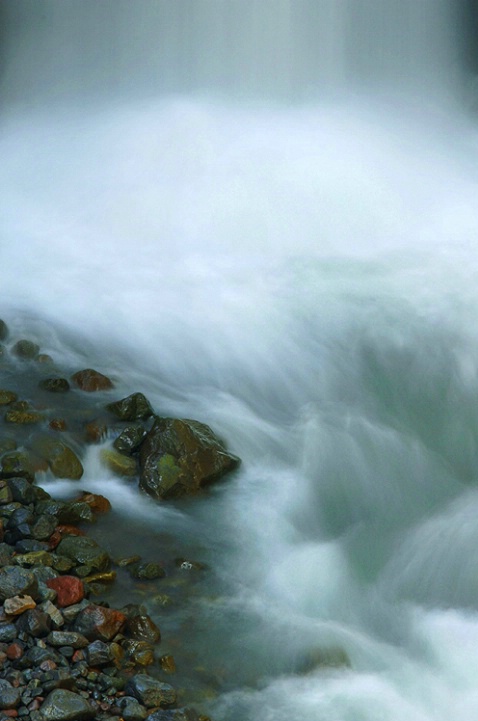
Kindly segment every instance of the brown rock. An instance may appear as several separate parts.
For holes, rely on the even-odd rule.
[[[84,369],[74,374],[70,379],[82,390],[88,392],[93,392],[107,390],[114,387],[112,381],[106,376],[93,369]]]
[[[24,654],[25,647],[22,642],[15,641],[8,646],[6,650],[6,655],[9,660],[17,660],[21,658]]]
[[[99,443],[105,439],[107,432],[107,428],[106,424],[100,421],[95,420],[85,425],[85,434],[87,442],[92,443]]]
[[[49,541],[49,545],[52,549],[56,548],[62,539],[65,535],[69,535],[84,536],[86,533],[75,526],[66,524],[62,524],[57,526],[56,526],[55,530],[50,537]]]
[[[76,500],[82,501],[88,504],[92,510],[96,513],[108,513],[111,509],[111,504],[107,498],[99,494],[95,494],[87,492],[83,492]]]
[[[76,577],[67,575],[63,575],[56,578],[47,580],[46,585],[50,588],[56,591],[57,595],[56,603],[60,607],[70,606],[80,602],[84,597],[84,586],[82,581]]]
[[[63,432],[67,430],[67,425],[65,420],[63,419],[52,419],[49,424],[49,428],[56,431]]]

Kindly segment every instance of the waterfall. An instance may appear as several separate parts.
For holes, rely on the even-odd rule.
[[[46,100],[112,93],[145,94],[199,92],[246,98],[308,99],[345,87],[382,84],[412,84],[422,91],[434,84],[450,86],[456,80],[460,51],[458,46],[457,7],[445,0],[266,0],[138,0],[81,0],[3,0],[2,9],[4,23],[3,88],[8,98]]]
[[[478,132],[466,91],[472,71],[473,30],[463,28],[475,4],[438,0],[2,0],[1,15],[0,313],[11,327],[12,340],[28,336],[64,368],[95,367],[115,377],[119,396],[141,390],[160,413],[198,419],[214,428],[243,461],[240,472],[191,502],[156,506],[102,467],[98,446],[87,452],[82,487],[108,495],[113,505],[113,519],[97,529],[114,549],[187,554],[208,565],[208,574],[179,608],[166,611],[147,592],[141,599],[163,630],[165,654],[170,633],[179,635],[177,666],[183,686],[197,691],[196,706],[216,721],[332,721],[476,721],[478,614],[478,492],[478,357],[476,260],[478,231]],[[51,492],[71,493],[71,485],[51,483]]]

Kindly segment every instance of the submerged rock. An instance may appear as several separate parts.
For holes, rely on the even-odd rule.
[[[101,459],[106,466],[114,473],[121,476],[132,477],[136,475],[138,470],[136,460],[113,449],[104,449],[101,453]]]
[[[47,378],[39,381],[39,387],[50,392],[55,393],[65,393],[70,389],[70,385],[68,381],[64,378]]]
[[[201,488],[219,479],[239,465],[241,459],[227,452],[222,441],[218,439],[208,426],[195,420],[157,417],[140,448],[140,462],[141,468],[140,487],[148,493],[158,499],[176,497],[198,492]]]
[[[7,325],[4,320],[0,320],[0,341],[3,341],[7,339],[9,333]]]
[[[11,391],[4,389],[0,390],[0,405],[8,405],[15,402],[18,398],[17,394],[12,391]]]
[[[138,674],[127,682],[125,689],[126,693],[133,696],[148,708],[159,707],[166,707],[174,705],[176,701],[176,693],[174,689],[171,685],[161,682],[145,674]]]
[[[79,389],[88,392],[92,392],[108,390],[114,387],[112,382],[108,377],[93,369],[88,368],[77,372],[71,378],[71,379]]]
[[[15,344],[12,349],[12,353],[18,357],[24,359],[36,359],[40,351],[40,347],[35,343],[29,340],[22,339]]]
[[[66,478],[74,480],[80,479],[83,474],[83,467],[80,460],[71,448],[61,441],[52,438],[48,436],[40,436],[34,439],[33,446],[34,450],[42,456],[47,462],[53,474],[58,478]]]

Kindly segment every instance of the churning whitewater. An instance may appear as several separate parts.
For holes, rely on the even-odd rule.
[[[215,695],[200,706],[215,721],[451,721],[476,721],[478,658],[478,340],[477,330],[478,134],[474,123],[448,101],[429,100],[415,90],[397,97],[351,92],[299,104],[236,102],[183,93],[152,98],[89,103],[81,110],[69,102],[3,114],[0,144],[0,211],[3,219],[0,264],[2,314],[16,336],[31,338],[63,365],[89,364],[115,376],[119,395],[141,390],[161,413],[199,419],[215,429],[242,460],[240,471],[193,503],[154,505],[108,473],[99,461],[100,448],[89,450],[82,487],[116,498],[115,514],[141,543],[154,549],[159,526],[214,569],[210,591],[191,600],[195,623],[187,640],[217,682]],[[127,552],[129,539],[112,529],[110,542]],[[56,484],[54,492],[71,490],[68,483]]]

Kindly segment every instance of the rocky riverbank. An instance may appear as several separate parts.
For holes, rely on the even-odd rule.
[[[207,721],[192,708],[182,706],[177,690],[163,678],[173,676],[176,662],[171,654],[157,654],[161,631],[142,605],[130,602],[113,609],[100,597],[115,580],[116,568],[127,567],[132,577],[146,583],[167,575],[161,563],[142,561],[132,545],[132,556],[113,560],[103,547],[85,533],[85,525],[111,508],[106,496],[81,492],[71,500],[56,499],[40,486],[41,479],[62,478],[78,480],[83,476],[82,454],[88,444],[112,440],[102,454],[103,462],[115,473],[138,481],[138,492],[146,492],[159,501],[197,493],[238,466],[239,461],[204,423],[188,419],[158,417],[147,399],[139,392],[118,400],[114,398],[114,380],[91,368],[68,374],[60,373],[51,357],[41,353],[39,346],[27,339],[10,340],[7,325],[0,320],[0,370],[0,405],[4,413],[0,423],[0,668],[0,719],[16,717],[36,721],[76,721],[115,718],[134,721]],[[192,568],[194,563],[180,559],[180,566]]]

